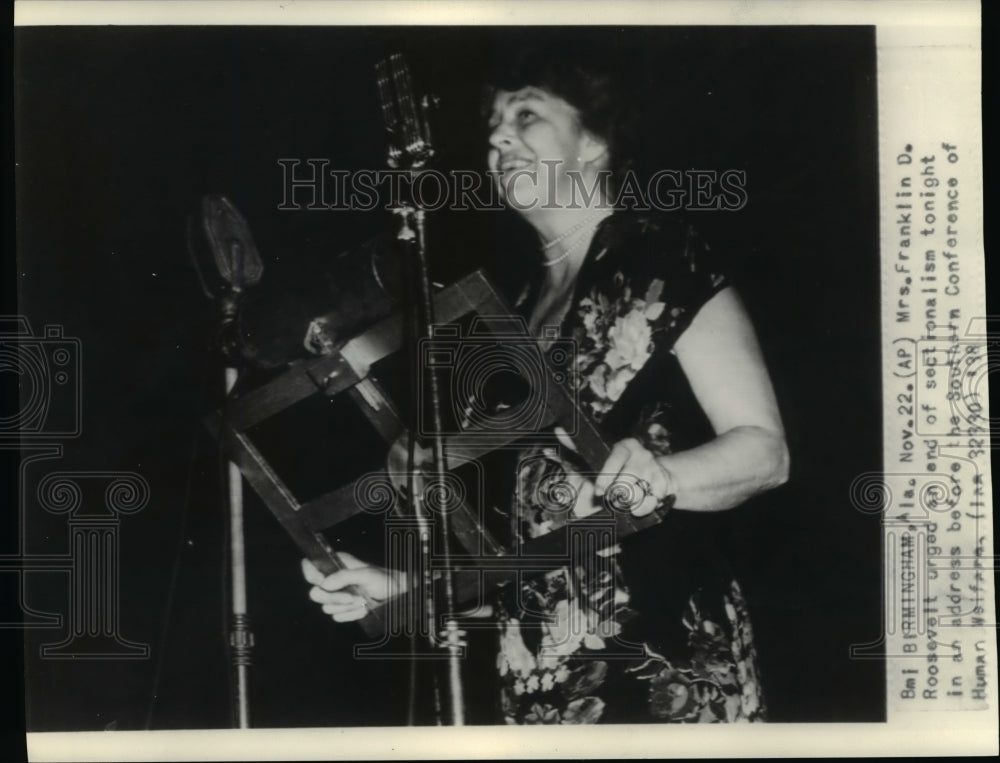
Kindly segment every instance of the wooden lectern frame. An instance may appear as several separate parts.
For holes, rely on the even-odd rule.
[[[330,355],[293,363],[281,376],[227,403],[227,410],[210,415],[207,424],[220,439],[228,455],[302,552],[326,575],[344,568],[323,532],[365,510],[356,499],[357,480],[300,504],[248,435],[247,430],[312,395],[348,395],[389,447],[406,428],[396,406],[379,383],[369,375],[373,364],[403,349],[403,323],[400,315],[393,314],[351,339]],[[494,585],[510,579],[529,561],[531,569],[541,569],[549,560],[553,567],[565,562],[565,536],[557,533],[526,541],[513,557],[484,527],[476,511],[463,502],[451,514],[452,532],[468,554],[452,560],[456,569],[480,571]],[[541,389],[530,403],[539,407],[535,421],[540,431],[557,424],[567,430],[583,460],[595,471],[605,462],[609,450],[595,426],[580,409],[566,374],[542,361]],[[436,324],[445,327],[470,314],[508,320],[483,321],[497,341],[525,341],[529,338],[521,319],[514,317],[482,272],[477,270],[435,295]],[[447,469],[453,469],[497,449],[525,439],[525,431],[494,431],[473,431],[447,438]],[[659,511],[638,519],[626,511],[611,511],[606,507],[600,514],[566,524],[591,522],[602,514],[604,526],[609,527],[609,511],[619,538],[662,521]],[[475,599],[481,593],[482,579],[472,585],[457,583],[456,599],[459,605]],[[377,609],[361,622],[369,636],[385,632],[381,614]]]

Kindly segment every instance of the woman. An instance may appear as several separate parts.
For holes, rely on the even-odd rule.
[[[638,516],[674,506],[661,524],[600,552],[593,562],[533,576],[502,590],[497,602],[501,633],[498,659],[503,717],[507,723],[534,723],[755,721],[766,717],[746,602],[715,544],[717,514],[787,480],[788,456],[774,393],[748,316],[725,275],[715,267],[709,250],[683,222],[664,216],[614,209],[608,178],[622,168],[618,129],[622,121],[608,80],[563,57],[535,53],[521,56],[492,94],[488,162],[503,198],[538,234],[540,259],[515,304],[544,348],[543,327],[557,326],[561,336],[576,340],[575,379],[582,405],[614,447],[595,481],[587,480],[564,432],[549,445],[529,448],[518,458],[510,517],[515,538],[537,537],[551,529],[557,507],[548,504],[546,488],[555,478],[576,488],[575,514],[590,514],[612,484],[631,486],[636,497],[627,508]],[[396,590],[397,576],[350,559],[355,567],[324,578],[305,562],[312,597],[337,621],[355,620],[366,614],[361,599],[340,589],[354,583],[379,600]]]

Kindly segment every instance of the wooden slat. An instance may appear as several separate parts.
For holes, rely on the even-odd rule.
[[[355,500],[355,483],[349,483],[301,505],[297,512],[298,520],[303,523],[313,532],[320,532],[349,519],[361,513],[363,509]]]
[[[322,388],[316,380],[331,377],[341,379],[345,388],[357,381],[346,361],[337,354],[307,362],[298,362],[291,365],[288,371],[267,383],[248,392],[230,402],[227,417],[237,427],[244,430],[274,416],[298,402],[317,393]]]

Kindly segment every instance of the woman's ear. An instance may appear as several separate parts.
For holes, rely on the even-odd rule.
[[[578,157],[580,164],[585,165],[601,160],[607,163],[609,152],[607,144],[603,141],[590,133],[585,131],[581,136]]]

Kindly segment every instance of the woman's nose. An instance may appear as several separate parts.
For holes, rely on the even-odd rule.
[[[510,126],[502,122],[492,129],[489,136],[489,142],[491,146],[499,149],[509,145],[511,143],[512,133]]]

